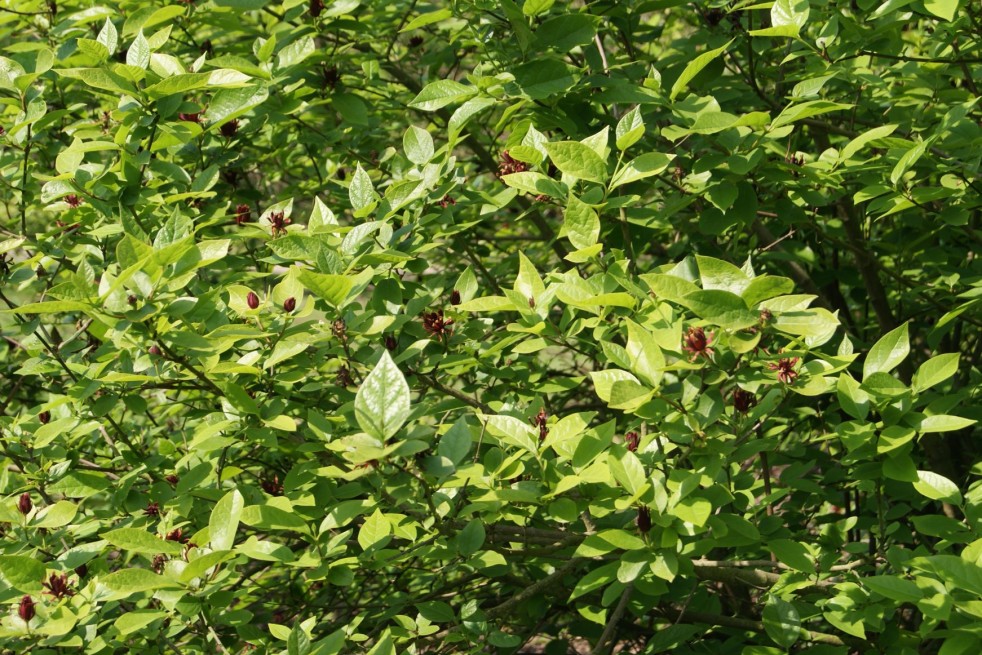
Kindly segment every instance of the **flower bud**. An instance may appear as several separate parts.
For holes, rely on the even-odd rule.
[[[148,349],[148,353],[153,356],[161,356],[162,352],[158,345],[151,345]]]
[[[296,307],[296,299],[292,296],[288,298],[283,302],[283,308],[285,312],[290,313],[294,311]]]
[[[249,308],[254,310],[259,307],[259,298],[254,292],[250,291],[247,296],[246,300]]]
[[[29,623],[35,615],[35,604],[29,595],[24,595],[19,603],[18,612],[19,617],[26,623]]]
[[[646,534],[650,531],[652,526],[650,510],[647,506],[643,506],[638,509],[638,514],[636,519],[638,530],[642,533]]]
[[[19,498],[18,503],[18,509],[24,516],[30,513],[33,507],[32,499],[28,492],[24,492]]]
[[[45,410],[38,414],[38,420],[43,424],[47,424],[50,420],[51,416],[49,411]]]
[[[453,289],[451,294],[450,301],[450,305],[456,306],[461,304],[461,296],[459,290]]]

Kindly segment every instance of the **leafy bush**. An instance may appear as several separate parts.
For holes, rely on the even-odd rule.
[[[464,1],[454,3],[226,0],[175,3],[11,0],[0,7],[0,173],[5,187],[0,295],[3,344],[0,599],[9,609],[0,623],[5,652],[288,653],[610,652],[740,653],[979,652],[982,608],[982,489],[976,479],[982,277],[979,264],[982,14],[977,3],[949,0],[753,3]]]

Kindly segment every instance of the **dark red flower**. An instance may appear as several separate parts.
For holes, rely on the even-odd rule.
[[[296,308],[296,298],[291,296],[286,299],[283,303],[283,307],[284,311],[288,313],[292,313]]]
[[[386,335],[384,341],[384,345],[388,351],[395,351],[398,346],[398,342],[396,338],[392,335]]]
[[[159,517],[160,513],[159,503],[155,502],[150,502],[144,510],[144,514],[149,517]]]
[[[337,66],[325,66],[322,70],[322,88],[330,87],[332,90],[336,87],[340,80],[340,74]],[[345,173],[343,168],[338,170],[338,177],[343,181],[345,178]]]
[[[248,307],[254,310],[258,308],[260,303],[258,296],[254,292],[250,291],[247,295],[246,299]]]
[[[639,434],[635,431],[631,431],[626,433],[624,438],[626,447],[628,451],[635,452],[637,451],[639,446],[640,440]]]
[[[548,434],[549,430],[547,426],[547,421],[548,415],[544,408],[541,408],[535,417],[531,418],[531,422],[533,426],[538,428],[540,441],[544,440]]]
[[[251,220],[250,209],[249,205],[243,203],[237,205],[235,209],[235,222],[240,225],[248,222]]]
[[[408,43],[408,49],[414,49],[422,45],[424,41],[423,37],[419,35],[414,35],[416,36],[411,37]]]
[[[165,477],[166,481],[172,485],[176,485],[179,481],[179,477],[174,474],[170,474]]]
[[[638,529],[641,533],[648,533],[651,529],[652,526],[650,510],[646,505],[638,508],[636,522]]]
[[[233,119],[222,124],[219,129],[222,136],[229,139],[233,138],[237,133],[240,124],[237,119]]]
[[[33,507],[32,499],[28,492],[24,492],[19,498],[18,503],[18,509],[24,516],[30,513]]]
[[[762,308],[759,313],[759,323],[763,325],[769,323],[773,319],[773,315],[771,311],[766,308]]]
[[[780,381],[785,384],[793,384],[800,374],[794,368],[798,361],[797,357],[791,358],[781,358],[777,363],[768,363],[768,368],[777,372],[777,376]]]
[[[29,623],[35,615],[35,605],[32,599],[29,595],[24,595],[20,601],[18,609],[18,615],[25,623]]]
[[[742,413],[746,413],[758,403],[756,397],[753,393],[737,388],[733,394],[733,405],[736,411]]]
[[[461,296],[459,290],[453,289],[451,293],[450,300],[450,304],[454,306],[460,305],[461,301]]]
[[[176,528],[165,535],[165,540],[178,542],[182,544],[188,543],[189,537],[184,534],[182,528]]]
[[[334,336],[343,342],[347,341],[346,327],[346,323],[342,318],[338,318],[333,322],[332,327],[332,332]]]
[[[438,203],[442,207],[440,208],[445,208],[450,205],[456,205],[456,201],[453,197],[449,195],[445,195]]]
[[[707,358],[714,354],[713,349],[709,347],[712,341],[713,333],[709,333],[708,337],[702,327],[690,327],[687,333],[683,338],[683,349],[693,355],[691,359],[693,361],[700,356]]]
[[[155,345],[151,345],[148,349],[148,353],[153,356],[161,356],[162,352],[159,346]]]
[[[49,423],[51,416],[49,411],[45,410],[38,414],[38,420],[43,424]]]
[[[74,194],[70,194],[64,197],[64,201],[72,208],[77,208],[82,204],[83,200],[78,195]]]
[[[353,381],[350,370],[347,366],[343,365],[339,367],[339,368],[335,378],[336,385],[346,388],[352,385]]]
[[[201,112],[197,113],[179,113],[178,118],[183,121],[196,123],[200,124],[201,120]]]
[[[509,174],[527,171],[529,166],[525,163],[512,158],[506,149],[502,154],[497,175],[499,178]]]
[[[444,314],[442,310],[437,310],[433,312],[424,313],[423,318],[423,326],[425,330],[433,336],[444,337],[452,332],[452,326],[454,322],[452,319],[445,319]]]
[[[4,136],[6,133],[5,129],[1,126],[0,127],[0,136]]]
[[[310,0],[309,7],[309,11],[310,15],[314,18],[318,18],[322,11],[324,7],[322,0]]]
[[[55,573],[51,573],[47,581],[43,581],[42,585],[48,594],[57,599],[73,596],[76,592],[69,586],[67,573],[59,575]]]
[[[272,479],[265,479],[261,481],[261,487],[267,494],[275,496],[282,495],[284,488],[277,475],[273,475]]]
[[[151,568],[154,572],[158,574],[162,574],[167,560],[166,556],[162,554],[158,554],[154,556],[151,562]]]
[[[285,217],[284,212],[281,211],[277,212],[271,212],[267,218],[271,225],[271,235],[274,237],[286,233],[286,226],[290,224],[291,220]]]

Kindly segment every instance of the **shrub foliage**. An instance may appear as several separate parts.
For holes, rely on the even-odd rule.
[[[153,1],[7,0],[0,4],[0,179],[4,184],[0,273],[0,536],[0,643],[17,653],[434,653],[611,651],[697,653],[977,653],[982,642],[982,493],[976,479],[982,277],[980,268],[982,8],[968,0],[809,2],[458,0],[450,3],[266,0]]]

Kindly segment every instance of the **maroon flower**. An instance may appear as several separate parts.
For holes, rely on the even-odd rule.
[[[160,510],[159,503],[155,502],[150,502],[144,510],[144,514],[149,517],[157,518],[160,514]]]
[[[250,291],[247,295],[246,299],[248,307],[254,310],[259,307],[259,300],[258,296],[254,292]]]
[[[170,541],[174,541],[179,543],[184,544],[188,543],[189,537],[184,534],[182,528],[177,528],[167,533],[164,540]]]
[[[128,294],[127,299],[128,304],[132,306],[136,306],[138,300],[137,296],[133,294]]]
[[[148,349],[148,353],[153,356],[161,356],[162,352],[159,346],[155,345],[151,345]]]
[[[650,531],[652,526],[650,510],[647,506],[641,506],[638,510],[636,521],[637,526],[639,531],[646,534]]]
[[[758,403],[756,397],[753,393],[737,388],[733,394],[733,405],[736,411],[742,413],[746,413]]]
[[[292,313],[296,308],[296,298],[291,296],[286,299],[283,303],[283,307],[284,311],[288,313]]]
[[[310,0],[309,7],[309,11],[310,15],[314,18],[318,18],[322,11],[324,7],[322,0]]]
[[[416,36],[411,37],[408,43],[408,49],[414,49],[422,45],[424,41],[423,37],[419,35],[414,35]]]
[[[334,336],[343,342],[347,341],[346,326],[345,321],[341,318],[334,320],[332,327],[332,332]]]
[[[392,335],[386,335],[384,340],[384,344],[385,348],[391,352],[396,350],[398,343],[397,339]]]
[[[444,314],[442,310],[438,310],[433,312],[424,313],[423,318],[423,326],[425,330],[433,336],[437,336],[442,338],[452,332],[452,326],[454,322],[452,319],[445,319]]]
[[[19,617],[26,623],[29,623],[35,615],[35,605],[32,599],[29,595],[24,595],[19,603],[18,612]]]
[[[265,479],[261,481],[261,487],[267,494],[275,496],[283,495],[284,487],[280,482],[277,475],[273,475],[272,479]]]
[[[240,124],[236,118],[228,121],[219,127],[221,135],[228,139],[233,138],[237,133]]]
[[[707,358],[714,354],[713,349],[709,347],[712,341],[713,333],[707,335],[701,327],[690,327],[687,333],[683,338],[683,350],[692,354],[691,362],[700,356]]]
[[[6,133],[5,129],[1,126],[0,127],[0,136],[4,136]]]
[[[499,178],[509,174],[527,171],[529,167],[526,163],[517,160],[511,157],[506,149],[502,154],[497,175]]]
[[[235,222],[240,225],[248,222],[251,220],[249,204],[237,204],[235,211]]]
[[[777,372],[777,376],[780,381],[785,384],[793,384],[800,374],[794,368],[798,361],[797,357],[791,358],[782,358],[776,363],[769,363],[768,368]]]
[[[281,234],[286,234],[286,226],[290,224],[291,220],[285,217],[284,212],[280,211],[278,212],[271,212],[267,218],[271,225],[271,234],[274,238]]]
[[[453,197],[449,195],[445,195],[438,203],[442,207],[440,208],[445,208],[450,205],[456,205],[456,201]]]
[[[533,426],[538,428],[540,441],[544,440],[548,434],[549,430],[546,424],[548,416],[544,408],[541,408],[535,417],[530,420]]]
[[[337,66],[325,67],[322,70],[322,88],[330,87],[332,90],[336,87],[340,80],[340,74]],[[338,177],[343,181],[345,178],[345,173],[343,168],[338,169]]]
[[[350,370],[347,366],[343,365],[339,367],[339,368],[335,378],[336,385],[346,388],[352,385],[353,381]]]
[[[64,201],[72,208],[77,208],[82,204],[83,200],[78,195],[74,194],[70,194],[64,197]]]
[[[154,572],[158,574],[162,574],[167,560],[166,556],[162,554],[158,554],[154,556],[151,562],[151,568]]]
[[[453,288],[450,298],[450,304],[454,306],[460,305],[461,301],[461,296],[459,290]]]
[[[46,592],[56,599],[60,599],[74,595],[75,591],[69,586],[67,573],[59,575],[55,573],[51,573],[47,581],[43,581],[42,585]]]
[[[628,451],[632,452],[636,452],[638,449],[640,441],[640,438],[638,433],[634,431],[631,431],[626,433],[624,438],[626,447]]]
[[[179,477],[174,474],[170,474],[165,477],[166,481],[172,485],[176,485],[179,481]]]
[[[24,516],[30,513],[33,507],[32,499],[28,492],[24,492],[19,498],[18,503],[18,509]]]
[[[773,319],[773,315],[771,311],[766,308],[762,308],[759,313],[759,323],[763,325],[769,323]]]
[[[183,121],[196,123],[200,124],[201,120],[201,113],[200,112],[196,113],[179,113],[178,118]]]
[[[38,414],[38,420],[43,424],[49,423],[51,416],[49,411],[45,410]]]

